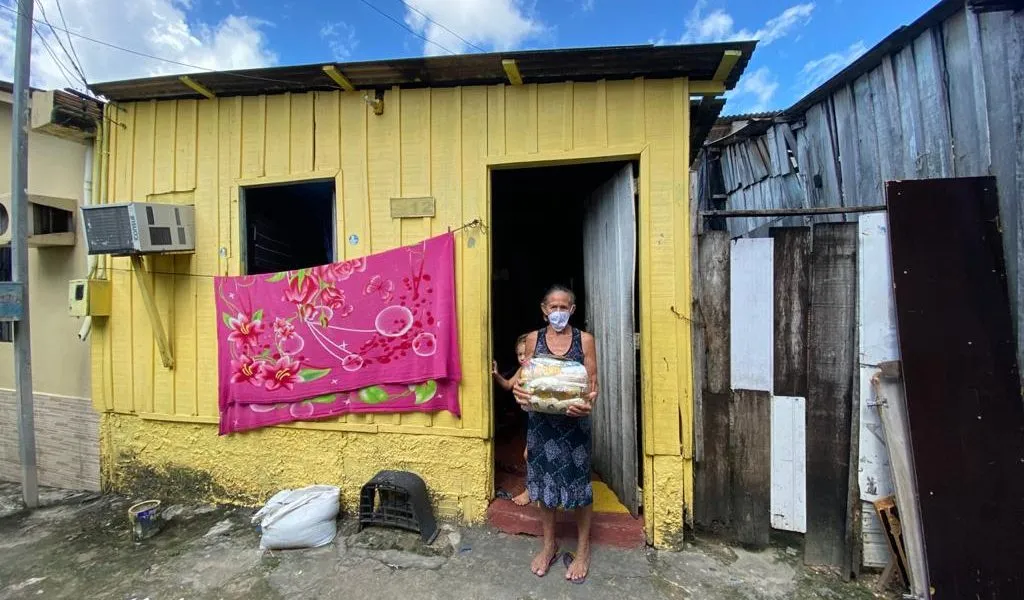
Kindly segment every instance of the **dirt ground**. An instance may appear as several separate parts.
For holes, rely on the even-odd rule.
[[[128,498],[51,490],[42,493],[43,508],[30,512],[21,510],[19,486],[0,482],[0,600],[20,598],[116,599],[125,600],[340,598],[357,600],[386,597],[523,599],[588,598],[620,600],[624,598],[849,600],[876,598],[870,591],[871,577],[845,584],[834,575],[804,569],[795,548],[780,546],[761,552],[749,552],[712,541],[691,540],[683,552],[660,552],[652,549],[628,551],[597,548],[589,577],[582,586],[566,582],[561,565],[539,580],[527,568],[538,543],[535,539],[505,535],[486,528],[458,528],[447,526],[433,546],[425,546],[412,534],[370,527],[359,534],[355,523],[343,520],[334,544],[319,549],[260,553],[258,532],[249,524],[252,509],[195,505],[168,507],[170,518],[159,534],[139,544],[131,540],[127,519]]]

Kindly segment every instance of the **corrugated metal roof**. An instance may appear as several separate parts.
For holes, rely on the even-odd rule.
[[[773,118],[781,114],[782,110],[778,110],[772,111],[751,113],[723,115],[718,120],[719,123],[730,123],[736,121],[760,119]]]
[[[695,160],[705,140],[720,119],[718,118],[725,105],[725,98],[705,98],[700,100],[691,101],[690,158],[691,163]]]
[[[502,59],[514,59],[525,83],[627,79],[638,77],[655,78],[689,77],[699,80],[711,80],[726,50],[738,50],[743,53],[725,83],[728,90],[733,88],[744,70],[757,42],[728,42],[715,44],[659,46],[652,45],[619,47],[531,51],[412,58],[335,64],[357,89],[383,89],[391,87],[444,87],[499,84],[508,81],[502,66]],[[322,64],[189,74],[191,78],[218,96],[255,95],[337,89],[337,85],[322,71]],[[91,91],[114,101],[201,98],[174,75],[94,84]]]

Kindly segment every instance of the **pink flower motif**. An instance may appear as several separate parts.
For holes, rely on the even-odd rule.
[[[262,375],[265,381],[265,388],[269,391],[274,391],[282,387],[284,387],[289,390],[293,389],[294,384],[302,381],[298,374],[301,364],[288,355],[284,355],[275,361],[263,364],[263,371]]]
[[[314,321],[320,311],[319,309],[312,304],[300,304],[298,307],[299,316],[305,321]]]
[[[355,259],[341,263],[338,267],[339,280],[343,281],[349,279],[353,273],[364,271],[366,266],[365,259]]]
[[[283,299],[288,302],[301,305],[310,303],[319,290],[317,281],[314,277],[308,276],[303,277],[295,277],[288,282],[288,286],[284,292]]]
[[[265,327],[261,319],[252,319],[250,315],[240,313],[235,317],[228,319],[228,325],[231,331],[228,335],[228,341],[232,342],[239,348],[244,348],[248,346],[255,346],[258,342],[259,335],[264,331]]]
[[[260,387],[264,382],[264,378],[260,363],[248,356],[243,354],[236,360],[231,361],[232,372],[231,383],[239,383],[249,381],[253,386]]]
[[[322,304],[336,310],[343,308],[346,304],[346,297],[343,291],[333,286],[329,286],[321,291],[320,299]]]
[[[313,272],[317,277],[329,282],[344,281],[350,278],[354,273],[365,271],[366,265],[366,261],[364,257],[313,268]]]
[[[278,317],[274,323],[273,328],[276,338],[280,341],[288,340],[296,335],[295,327],[291,322],[286,319]]]

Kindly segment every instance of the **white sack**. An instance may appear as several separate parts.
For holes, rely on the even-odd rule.
[[[340,492],[339,487],[315,485],[295,490],[282,490],[269,499],[265,506],[253,516],[252,523],[260,526],[262,533],[260,545],[261,549],[290,549],[319,547],[331,543],[336,535]]]

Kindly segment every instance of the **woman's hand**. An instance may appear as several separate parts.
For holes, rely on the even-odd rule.
[[[528,409],[531,394],[524,389],[516,377],[512,387],[512,392],[518,404],[524,409]]]
[[[578,405],[571,405],[567,410],[567,416],[574,417],[585,417],[590,415],[592,411],[594,402],[597,396],[597,391],[588,393],[586,396],[583,403]]]

